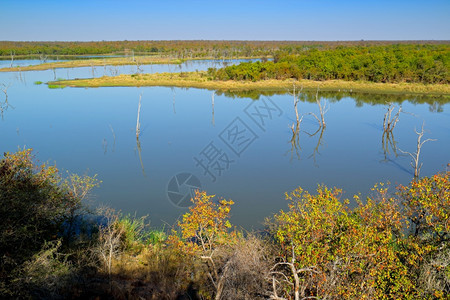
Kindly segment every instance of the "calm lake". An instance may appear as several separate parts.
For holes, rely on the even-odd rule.
[[[319,93],[328,110],[325,116],[326,126],[322,131],[312,113],[319,115],[319,109],[313,96],[303,98],[298,104],[298,112],[303,118],[297,138],[293,143],[291,126],[295,121],[293,97],[289,95],[246,95],[214,94],[209,90],[153,87],[136,88],[132,87],[49,89],[46,84],[36,85],[35,81],[47,82],[56,78],[79,78],[136,72],[136,66],[120,66],[39,71],[16,73],[0,73],[0,83],[8,86],[8,106],[4,103],[5,95],[0,91],[3,113],[0,122],[0,152],[15,151],[20,147],[33,148],[38,159],[56,164],[59,169],[81,174],[97,175],[102,182],[100,187],[94,190],[91,201],[92,205],[105,204],[126,213],[148,215],[152,226],[172,225],[187,209],[188,203],[185,196],[197,187],[235,202],[232,211],[232,223],[247,228],[259,228],[266,217],[287,206],[283,194],[299,186],[313,192],[319,183],[343,188],[345,197],[352,197],[356,192],[367,196],[374,183],[390,181],[393,185],[406,184],[413,178],[413,169],[410,165],[411,158],[399,150],[412,152],[416,150],[417,136],[413,130],[420,130],[423,123],[425,131],[424,139],[437,139],[424,144],[420,158],[423,164],[420,176],[428,176],[445,170],[450,160],[450,105],[441,99],[428,100],[396,96],[369,96],[339,93]],[[162,65],[142,66],[143,72],[173,72],[203,70],[224,65],[222,61],[197,61],[179,65]],[[388,107],[388,102],[395,102],[394,116],[401,104],[403,110],[386,151],[383,146],[383,119]],[[136,139],[136,119],[140,94],[142,97],[140,139]],[[23,65],[32,63],[16,61]],[[225,61],[229,64],[239,61]]]

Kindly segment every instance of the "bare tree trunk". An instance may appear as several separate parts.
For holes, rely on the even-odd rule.
[[[411,156],[412,160],[411,165],[414,169],[414,176],[415,178],[419,177],[420,171],[423,164],[421,162],[419,165],[419,160],[421,149],[424,144],[425,143],[429,141],[436,141],[436,139],[427,139],[423,141],[421,140],[424,134],[424,124],[423,122],[421,130],[419,133],[416,129],[415,132],[418,135],[417,140],[417,145],[416,152],[414,153],[403,151],[399,149],[402,153],[408,154]]]
[[[136,133],[136,137],[139,138],[140,132],[140,116],[141,104],[142,92],[139,97],[138,111],[137,116]]]
[[[399,115],[402,111],[402,109],[401,105],[394,117],[391,117],[391,115],[395,107],[391,102],[390,105],[387,110],[387,111],[384,116],[383,124],[383,128],[384,132],[392,132],[396,125],[399,119]]]
[[[11,51],[10,53],[11,57],[11,61],[10,65],[11,69],[13,67],[13,63],[15,54],[15,51]]]

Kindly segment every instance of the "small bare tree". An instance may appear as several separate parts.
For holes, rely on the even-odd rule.
[[[274,265],[271,270],[272,294],[269,299],[278,300],[286,300],[288,299],[278,296],[278,286],[281,285],[287,286],[291,286],[294,293],[294,300],[315,299],[320,299],[313,296],[306,296],[305,293],[308,286],[308,283],[301,280],[302,274],[320,274],[317,270],[315,266],[308,267],[304,268],[297,268],[297,262],[295,254],[295,248],[292,244],[292,252],[290,260],[283,259],[279,262]]]
[[[14,60],[15,52],[15,51],[11,51],[10,53],[11,57],[10,69],[11,67],[12,69]]]
[[[291,161],[292,161],[294,153],[295,152],[298,159],[300,159],[300,155],[299,150],[300,150],[299,139],[299,134],[300,124],[303,120],[303,116],[300,117],[298,111],[298,104],[300,97],[301,92],[303,89],[303,85],[297,93],[296,88],[295,81],[293,84],[293,89],[292,93],[289,93],[293,96],[294,100],[294,109],[296,116],[296,122],[291,125],[292,136],[290,141],[291,145]]]
[[[103,215],[105,219],[103,224],[99,226],[99,243],[95,249],[94,248],[94,253],[98,256],[105,269],[108,273],[111,277],[112,269],[112,264],[113,260],[120,252],[120,246],[122,235],[124,234],[121,228],[117,224],[119,220],[118,214],[113,210],[109,208],[101,208],[99,211],[99,215]]]
[[[134,59],[134,61],[136,65],[136,74],[142,73],[143,72],[142,65],[139,59]]]
[[[393,110],[394,112],[395,106],[393,103],[389,103],[388,102],[389,106],[387,109],[387,111],[384,116],[383,125],[383,131],[392,133],[399,119],[399,116],[402,111],[402,107],[400,106],[397,112],[393,117],[392,114]]]
[[[429,141],[436,141],[436,139],[427,139],[423,141],[422,142],[422,138],[424,134],[424,123],[423,121],[421,130],[419,133],[415,128],[415,132],[418,136],[417,139],[417,143],[416,152],[412,153],[411,152],[403,151],[400,148],[399,150],[403,153],[410,155],[412,159],[411,164],[411,165],[414,169],[414,177],[418,177],[420,173],[421,168],[423,164],[424,163],[419,163],[419,160],[421,149],[424,144],[425,143]]]
[[[6,84],[1,84],[2,87],[0,88],[5,95],[5,99],[4,101],[0,101],[0,114],[3,121],[3,117],[4,111],[5,111],[9,108],[15,109],[11,106],[8,101],[8,95],[7,91],[11,84],[5,85]]]
[[[136,132],[136,137],[138,140],[140,133],[140,114],[141,106],[142,92],[139,96],[138,112],[137,115]]]
[[[325,99],[322,103],[322,101],[319,96],[319,88],[318,86],[316,93],[315,98],[316,96],[316,102],[319,108],[320,120],[314,113],[310,112],[309,114],[313,115],[315,117],[319,124],[319,126],[325,128],[326,126],[324,115],[328,112],[329,108],[328,102]]]

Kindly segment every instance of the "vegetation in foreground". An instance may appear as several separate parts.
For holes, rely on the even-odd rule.
[[[285,195],[289,206],[268,219],[264,232],[247,233],[235,228],[229,221],[233,201],[220,199],[201,191],[197,192],[190,209],[169,232],[153,231],[146,225],[145,219],[122,215],[110,209],[103,209],[89,221],[88,212],[82,203],[92,189],[100,183],[94,177],[70,175],[64,180],[54,166],[36,163],[30,150],[20,150],[15,153],[6,153],[0,162],[0,297],[8,298],[58,299],[62,298],[129,299],[447,299],[450,292],[450,181],[450,172],[439,173],[433,176],[415,179],[407,186],[399,185],[393,195],[384,184],[375,185],[370,196],[364,200],[355,195],[356,208],[351,209],[347,199],[341,199],[341,190],[319,186],[315,195],[298,188]]]

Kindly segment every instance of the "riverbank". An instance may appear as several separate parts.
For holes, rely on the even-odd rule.
[[[211,60],[218,60],[217,58],[211,57],[204,57],[182,58],[184,59],[156,56],[139,56],[137,55],[133,57],[129,56],[125,57],[109,57],[105,55],[105,57],[84,59],[74,59],[72,56],[71,60],[38,64],[39,65],[21,66],[0,68],[0,72],[11,72],[34,71],[39,71],[63,68],[95,67],[116,66],[127,65],[136,66],[156,64],[180,64],[186,61]],[[219,58],[219,60],[228,60],[237,59],[248,60],[261,58],[258,56],[243,56],[241,57]],[[271,58],[269,55],[265,58]]]
[[[342,91],[363,93],[392,94],[431,95],[441,95],[446,96],[450,95],[450,86],[441,84],[396,83],[375,83],[364,81],[349,81],[337,80],[319,81],[307,80],[293,81],[292,79],[282,80],[265,80],[255,81],[213,80],[207,76],[206,72],[183,72],[179,73],[166,73],[144,74],[122,75],[112,77],[106,76],[98,78],[53,81],[47,84],[52,87],[103,87],[156,86],[185,87],[199,88],[222,91],[248,91],[252,90],[269,91],[285,91],[292,88],[294,81],[297,88],[301,87],[305,90],[315,90],[319,87],[321,91]]]

